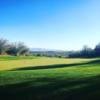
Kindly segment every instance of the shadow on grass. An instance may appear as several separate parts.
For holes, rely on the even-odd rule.
[[[70,79],[48,78],[38,78],[35,80],[25,82],[16,84],[8,85],[4,86],[0,86],[0,99],[3,100],[100,100],[100,76],[98,75],[99,76],[85,78],[83,79]],[[39,85],[34,85],[37,84]],[[45,84],[46,83],[48,84]]]
[[[37,66],[29,66],[22,68],[13,69],[12,71],[15,70],[33,70],[44,69],[57,68],[71,67],[84,65],[93,64],[100,64],[100,60],[93,60],[91,61],[82,63],[78,63],[68,64],[57,64],[51,65]]]

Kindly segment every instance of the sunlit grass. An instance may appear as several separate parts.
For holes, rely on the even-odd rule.
[[[30,56],[28,60],[28,57],[27,59],[25,58],[24,60],[24,57],[20,58],[19,56],[19,60],[17,56],[17,58],[14,58],[18,60],[11,60],[9,57],[7,61],[7,56],[6,59],[1,57],[2,60],[0,62],[0,70],[10,70],[16,68],[24,67],[37,66],[49,65],[58,64],[66,64],[77,63],[81,62],[79,63],[89,61],[92,59],[70,59],[64,58],[58,59],[60,58],[55,58],[41,57],[33,57],[33,60]]]

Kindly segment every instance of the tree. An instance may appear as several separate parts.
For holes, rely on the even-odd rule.
[[[94,57],[94,50],[93,50],[87,46],[84,46],[82,50],[74,52],[73,51],[70,55],[69,53],[69,57],[78,58],[89,58]]]
[[[100,56],[100,43],[98,43],[95,47],[94,52],[95,50],[95,56]]]
[[[23,44],[25,43],[19,42],[17,45],[17,55],[27,55],[29,53],[29,49],[27,48],[28,47]]]
[[[81,50],[81,55],[84,57],[88,58],[93,57],[94,54],[92,49],[87,46],[84,46],[82,52]]]
[[[8,54],[11,55],[17,55],[17,51],[18,53],[17,48],[17,44],[15,43],[11,43],[13,44],[9,44],[9,49],[7,51]]]
[[[8,47],[8,40],[4,39],[0,39],[0,54],[3,54],[7,51]]]
[[[19,56],[20,55],[28,55],[29,51],[29,49],[24,45],[25,44],[20,42],[18,43],[13,43],[9,45],[9,48],[7,52],[8,54],[13,55]]]

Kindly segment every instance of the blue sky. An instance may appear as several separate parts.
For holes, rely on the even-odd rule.
[[[99,41],[100,43],[100,0],[0,0],[0,38],[5,38],[13,42],[17,41],[21,41],[23,42],[30,47],[37,48],[57,49],[64,50],[77,50],[81,48],[83,47],[81,46],[87,45],[93,48]]]

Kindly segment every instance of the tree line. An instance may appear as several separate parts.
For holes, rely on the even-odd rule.
[[[18,56],[21,55],[28,55],[39,56],[58,57],[62,58],[60,57],[64,57],[67,58],[65,57],[72,58],[87,58],[100,57],[100,43],[97,44],[94,49],[87,47],[89,46],[84,46],[82,50],[76,51],[40,51],[36,52],[38,51],[33,52],[35,51],[30,51],[30,49],[23,43],[22,42],[12,43],[5,39],[0,39],[0,55],[7,55],[5,54],[10,55]]]
[[[24,43],[20,42],[16,43],[12,43],[5,39],[0,39],[0,55],[5,55],[5,54],[17,56],[20,55],[28,55],[29,53],[29,49]]]
[[[100,57],[100,43],[98,43],[95,47],[94,49],[89,48],[88,46],[84,46],[83,49],[75,52],[74,51],[69,54],[68,57],[73,58],[87,58]]]

